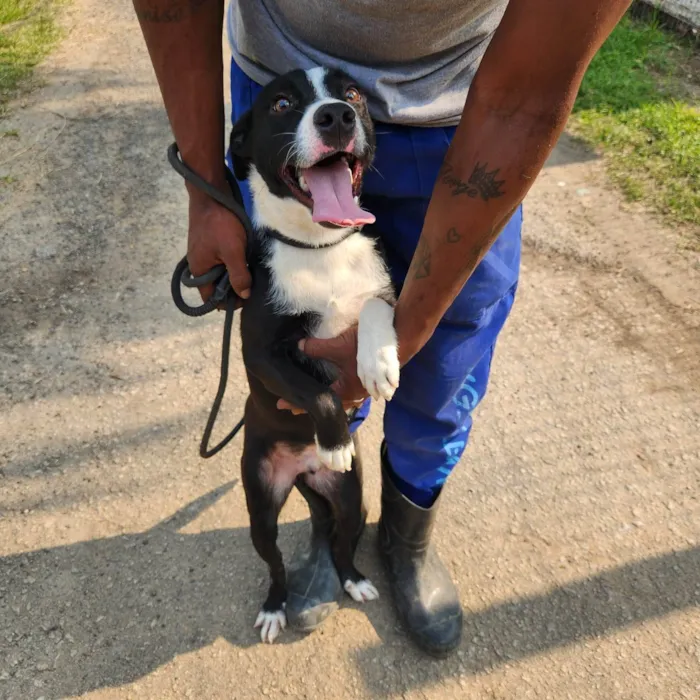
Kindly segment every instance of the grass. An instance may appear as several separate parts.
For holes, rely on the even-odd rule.
[[[602,150],[605,155],[609,173],[630,200],[643,200],[664,214],[669,220],[700,227],[700,111],[696,96],[700,94],[700,76],[695,75],[696,84],[688,83],[693,48],[690,44],[665,30],[654,20],[638,20],[626,15],[593,60],[584,80],[570,122],[570,129],[591,145]],[[696,240],[700,246],[700,232]]]
[[[55,21],[56,3],[51,0],[0,0],[0,117],[4,111],[8,102],[28,80],[34,68],[54,46],[59,38],[60,32]]]

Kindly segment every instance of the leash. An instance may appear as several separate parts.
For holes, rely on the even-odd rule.
[[[217,265],[205,273],[196,277],[191,274],[187,258],[183,257],[175,268],[171,281],[171,295],[176,306],[181,312],[190,317],[201,317],[217,309],[221,304],[225,304],[225,317],[223,326],[219,384],[201,440],[199,453],[202,458],[210,458],[223,449],[238,433],[244,425],[244,418],[240,419],[234,427],[218,444],[210,448],[209,443],[225,393],[228,379],[231,334],[236,305],[240,300],[231,286],[228,272],[224,264]],[[226,164],[225,177],[231,190],[230,194],[221,192],[190,168],[182,159],[177,144],[172,143],[167,150],[168,161],[178,174],[236,216],[245,230],[248,242],[255,235],[252,223],[244,208],[243,199],[238,183]],[[359,231],[351,229],[334,242],[315,245],[290,238],[276,231],[265,229],[260,234],[292,247],[309,250],[325,249],[337,245]],[[197,288],[214,284],[214,293],[199,306],[191,306],[183,299],[181,287]],[[358,409],[354,408],[347,419],[352,420]]]
[[[191,274],[187,258],[183,257],[176,267],[171,280],[171,293],[174,303],[181,312],[190,317],[201,317],[213,311],[223,303],[225,307],[225,318],[223,327],[219,385],[203,434],[199,451],[201,458],[210,458],[223,449],[238,433],[245,423],[242,418],[218,444],[210,448],[209,443],[225,393],[228,377],[231,334],[236,304],[239,299],[231,286],[227,270],[224,264],[218,265],[202,275],[196,277]],[[245,230],[249,241],[253,233],[252,224],[244,209],[242,196],[238,184],[229,169],[225,168],[226,179],[231,189],[231,196],[223,193],[202,178],[184,163],[180,156],[177,144],[173,143],[168,149],[168,159],[173,168],[186,180],[190,182],[237,217]],[[190,288],[197,288],[214,283],[214,291],[210,298],[198,306],[191,306],[183,299],[181,285]]]

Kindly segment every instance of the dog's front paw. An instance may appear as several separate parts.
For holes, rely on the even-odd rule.
[[[387,401],[391,400],[399,384],[400,366],[398,356],[398,344],[394,324],[394,310],[385,300],[374,298],[367,301],[360,312],[358,335],[357,370],[359,379],[370,396],[376,400],[383,398]]]
[[[261,641],[264,643],[273,643],[282,630],[286,628],[286,615],[284,610],[266,611],[263,609],[259,613],[255,623],[254,628],[261,628]]]
[[[360,344],[358,348],[358,376],[364,387],[373,399],[377,400],[381,398],[390,401],[399,385],[400,366],[398,356],[398,349],[396,344],[389,344],[379,347]]]
[[[346,472],[351,470],[353,457],[355,457],[355,447],[352,438],[347,444],[333,447],[334,448],[324,448],[317,440],[316,442],[319,459],[322,465],[333,471]]]

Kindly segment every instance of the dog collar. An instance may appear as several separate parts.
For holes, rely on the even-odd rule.
[[[360,231],[356,229],[351,229],[344,235],[337,240],[329,243],[318,244],[318,245],[297,240],[286,236],[276,231],[269,229],[263,229],[263,235],[278,241],[286,245],[300,249],[313,250],[326,249],[338,245]]]

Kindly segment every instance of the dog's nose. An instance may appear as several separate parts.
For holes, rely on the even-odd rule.
[[[320,132],[344,134],[348,134],[353,131],[355,124],[355,112],[353,108],[343,102],[326,104],[318,108],[314,116],[314,123]]]

